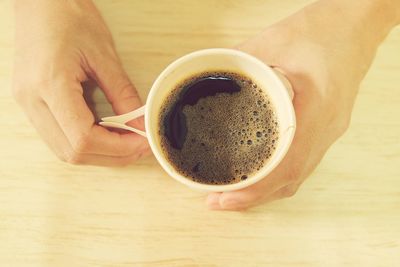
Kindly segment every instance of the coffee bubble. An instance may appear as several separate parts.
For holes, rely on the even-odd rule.
[[[276,146],[279,127],[273,106],[270,102],[269,97],[258,85],[241,74],[225,72],[207,72],[195,75],[191,78],[179,83],[169,96],[164,100],[159,119],[159,130],[161,147],[165,156],[178,172],[194,181],[205,184],[226,184],[235,183],[245,180],[263,167],[272,156]],[[209,94],[202,97],[197,96],[208,90]],[[190,91],[194,88],[206,91]],[[210,88],[215,88],[217,93],[211,91]],[[171,117],[175,118],[172,122]]]

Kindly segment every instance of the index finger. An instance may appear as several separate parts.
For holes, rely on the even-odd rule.
[[[43,98],[59,124],[60,128],[63,130],[75,152],[82,153],[87,153],[112,156],[128,156],[143,151],[146,147],[146,140],[142,137],[134,133],[123,133],[111,132],[104,128],[95,124],[95,120],[83,97],[83,90],[80,82],[71,82],[64,80],[59,82],[52,90],[50,94],[43,96]]]

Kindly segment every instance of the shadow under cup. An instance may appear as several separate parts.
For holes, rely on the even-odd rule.
[[[231,49],[207,49],[194,52],[186,55],[178,59],[169,65],[159,76],[154,83],[149,94],[146,104],[145,117],[145,123],[148,141],[155,156],[161,165],[168,174],[180,182],[194,189],[205,191],[223,192],[241,189],[255,183],[269,174],[279,163],[283,158],[287,152],[294,136],[296,124],[295,115],[290,95],[289,94],[281,79],[276,74],[273,69],[254,57],[242,52]],[[218,185],[203,184],[195,182],[190,178],[184,176],[176,170],[172,164],[167,160],[161,147],[161,138],[159,135],[159,119],[161,107],[169,94],[178,84],[184,80],[196,74],[215,71],[234,72],[242,74],[252,79],[261,89],[266,90],[267,94],[273,103],[279,123],[279,136],[275,151],[267,162],[261,169],[244,180],[234,184]]]

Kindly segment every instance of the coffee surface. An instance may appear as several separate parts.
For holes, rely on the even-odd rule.
[[[240,74],[228,72],[206,72],[193,76],[177,85],[163,102],[159,119],[159,131],[163,152],[170,163],[183,175],[197,182],[208,184],[230,184],[244,180],[264,166],[275,150],[278,140],[278,123],[273,105],[263,89],[259,88],[250,78]]]

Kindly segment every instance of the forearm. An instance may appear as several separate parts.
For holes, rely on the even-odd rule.
[[[360,0],[356,1],[336,0],[321,0],[326,2],[328,1],[336,5],[342,6],[343,8],[347,8],[353,12],[365,22],[371,25],[374,24],[377,28],[386,29],[390,29],[399,24],[400,24],[400,1],[396,0]]]
[[[394,27],[400,23],[400,0],[360,0],[356,1],[340,0],[320,0],[306,7],[289,17],[266,29],[264,33],[260,44],[267,43],[267,38],[270,37],[271,30],[275,32],[277,42],[284,46],[293,44],[300,47],[304,44],[311,43],[315,46],[312,53],[319,53],[338,59],[334,62],[341,62],[341,64],[348,64],[357,66],[352,74],[355,80],[361,81],[369,68],[379,46],[391,30]]]
[[[356,1],[340,0],[320,0],[309,6],[304,9],[307,23],[310,28],[315,27],[321,32],[327,31],[336,34],[342,38],[350,37],[354,40],[356,44],[362,44],[362,47],[373,50],[384,40],[393,27],[400,24],[400,0],[360,0]]]

